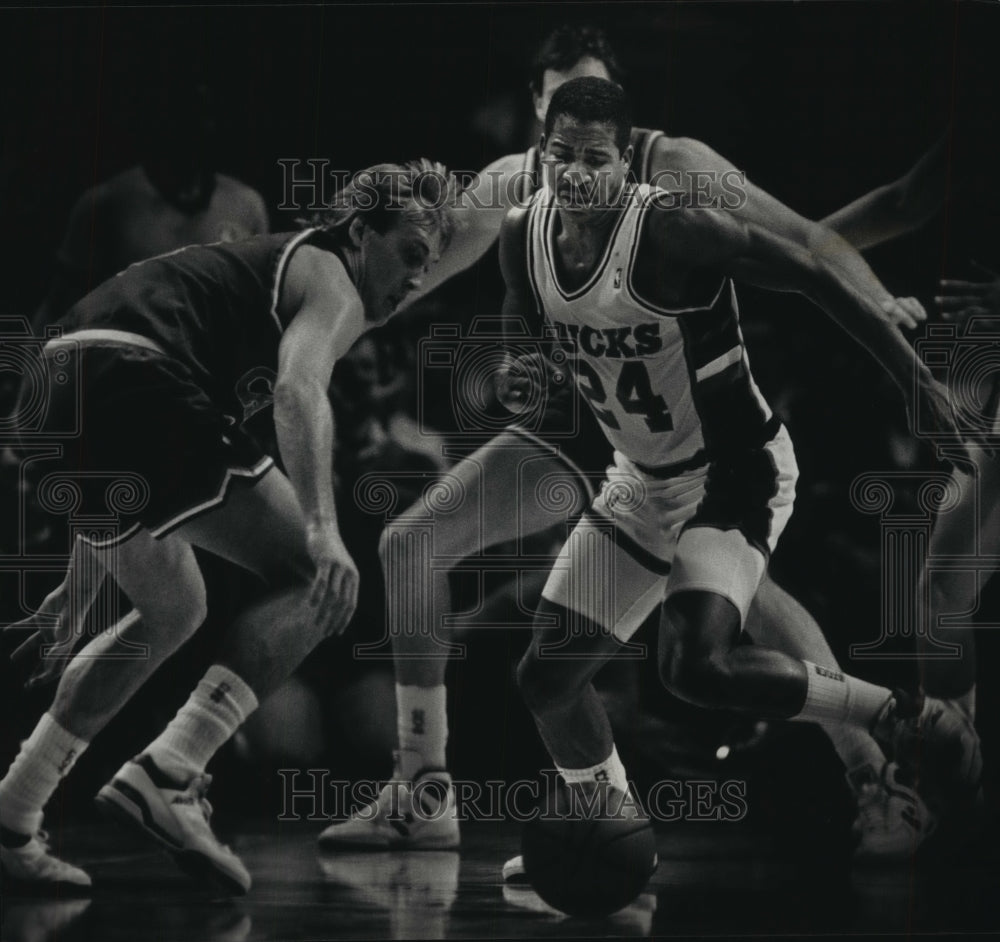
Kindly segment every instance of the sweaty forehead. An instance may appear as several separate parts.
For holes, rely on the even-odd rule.
[[[573,147],[586,147],[606,149],[618,153],[615,137],[615,127],[609,123],[600,121],[581,121],[568,115],[559,115],[556,119],[549,139],[549,143],[557,143]]]

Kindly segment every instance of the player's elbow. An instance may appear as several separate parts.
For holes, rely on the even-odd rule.
[[[279,377],[274,386],[273,396],[276,421],[279,416],[295,417],[301,415],[303,411],[311,411],[318,403],[327,403],[327,395],[325,386],[314,378],[307,377]]]

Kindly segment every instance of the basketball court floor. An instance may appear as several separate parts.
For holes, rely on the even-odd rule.
[[[248,897],[220,900],[179,871],[169,858],[96,821],[67,826],[53,843],[57,850],[89,869],[96,885],[90,898],[33,899],[4,891],[2,942],[89,940],[104,942],[227,942],[368,939],[514,939],[674,937],[755,937],[959,933],[1000,934],[1000,910],[995,889],[999,852],[947,854],[888,867],[853,867],[840,851],[801,833],[794,849],[754,823],[687,822],[658,826],[660,865],[643,895],[626,910],[598,922],[573,919],[549,910],[530,889],[504,889],[499,867],[519,846],[519,828],[510,822],[466,824],[461,852],[320,853],[313,822],[244,821],[226,835],[248,866],[256,881]]]

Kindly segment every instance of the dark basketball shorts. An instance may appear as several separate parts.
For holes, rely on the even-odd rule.
[[[36,485],[39,505],[55,513],[62,507],[77,520],[95,521],[92,532],[79,534],[100,547],[124,541],[141,527],[161,538],[186,522],[223,503],[234,481],[257,482],[274,463],[223,411],[196,382],[186,366],[141,337],[132,342],[105,339],[120,332],[83,331],[49,342],[43,351],[48,377],[49,401],[43,429],[80,428],[80,434],[60,441],[60,456],[40,463]],[[77,359],[79,388],[59,383],[58,374],[65,372],[68,357]]]

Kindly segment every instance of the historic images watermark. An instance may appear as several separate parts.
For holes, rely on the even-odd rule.
[[[327,158],[287,158],[279,158],[282,197],[277,210],[314,213],[336,208],[347,208],[345,201],[350,198],[359,209],[372,210],[380,198],[368,170],[354,173],[338,168]],[[537,169],[524,168],[518,170],[450,171],[458,184],[455,188],[413,186],[411,199],[424,209],[440,209],[449,204],[477,210],[502,210],[521,205],[541,187],[544,175]],[[659,191],[657,202],[668,208],[739,210],[747,203],[746,180],[743,170],[729,169],[661,170],[651,176],[649,183]],[[616,195],[618,188],[611,185],[612,174],[600,169],[587,175],[586,190],[575,188],[577,199],[586,193],[588,205],[602,205],[606,194]],[[401,183],[407,179],[401,170],[379,169],[378,173],[389,181],[389,193],[398,190],[391,184],[395,176]],[[430,200],[425,193],[438,193],[436,200]],[[427,170],[426,174],[439,175],[439,171]]]
[[[388,820],[411,824],[415,819],[436,820],[453,813],[460,822],[498,822],[580,818],[589,820],[628,818],[645,813],[651,820],[661,822],[693,821],[738,822],[749,814],[746,780],[666,779],[653,783],[637,803],[638,790],[631,782],[629,794],[610,790],[603,782],[588,790],[566,789],[556,770],[542,770],[541,779],[472,781],[454,780],[454,807],[445,800],[445,785],[427,778],[416,782],[362,780],[351,782],[331,778],[330,769],[282,769],[277,771],[282,783],[282,806],[277,820],[325,823],[352,812],[363,819],[381,814],[375,800],[388,801]]]

